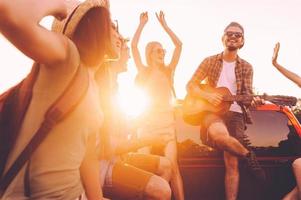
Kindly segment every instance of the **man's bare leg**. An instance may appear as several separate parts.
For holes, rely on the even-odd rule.
[[[238,160],[237,156],[241,157],[245,157],[249,152],[239,141],[234,138],[230,136],[227,128],[223,122],[216,122],[211,124],[208,128],[209,137],[214,144],[215,145],[222,150],[224,150],[225,173],[225,195],[227,200],[236,200],[237,198],[239,186],[239,175]]]
[[[212,123],[208,128],[209,136],[210,138],[215,144],[219,149],[226,151],[234,155],[241,157],[245,157],[249,152],[238,140],[231,136],[230,136],[228,131],[227,128],[223,122],[214,122],[216,123]]]
[[[298,195],[298,188],[296,187],[294,187],[292,191],[291,191],[287,194],[286,194],[282,200],[300,200],[299,196]]]
[[[299,199],[301,199],[301,158],[296,159],[293,163],[293,165],[292,165],[295,176],[296,182],[297,183],[298,195]]]
[[[237,198],[239,186],[239,173],[238,162],[238,158],[234,156],[227,152],[224,152],[225,171],[225,188],[226,200],[236,200]]]

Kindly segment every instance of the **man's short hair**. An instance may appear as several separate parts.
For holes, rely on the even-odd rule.
[[[231,22],[229,25],[228,24],[224,30],[225,33],[229,27],[236,27],[240,28],[243,34],[244,34],[244,29],[242,25],[236,22]]]

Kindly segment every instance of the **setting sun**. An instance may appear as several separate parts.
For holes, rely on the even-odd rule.
[[[147,107],[149,103],[149,99],[146,93],[141,89],[137,87],[133,86],[127,86],[127,88],[123,90],[120,90],[118,95],[117,98],[117,102],[121,108],[124,113],[129,117],[135,117],[139,116],[142,112],[144,112]]]

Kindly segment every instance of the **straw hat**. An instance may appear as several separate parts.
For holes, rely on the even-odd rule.
[[[109,9],[109,1],[107,0],[87,0],[83,2],[81,2],[77,0],[66,0],[68,16],[64,19],[60,21],[56,19],[54,21],[52,25],[52,31],[64,34],[65,35],[70,38],[71,38],[78,24],[84,15],[91,9],[97,7],[104,7],[108,9]]]

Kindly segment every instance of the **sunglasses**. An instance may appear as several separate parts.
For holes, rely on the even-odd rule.
[[[156,52],[158,54],[166,54],[166,50],[164,49],[156,49],[152,51]]]
[[[235,38],[239,38],[243,37],[243,34],[241,32],[237,32],[228,31],[224,33],[226,34],[225,35],[228,37],[230,37],[234,36]]]
[[[118,20],[113,20],[111,23],[112,28],[118,33],[119,33],[119,29]]]

